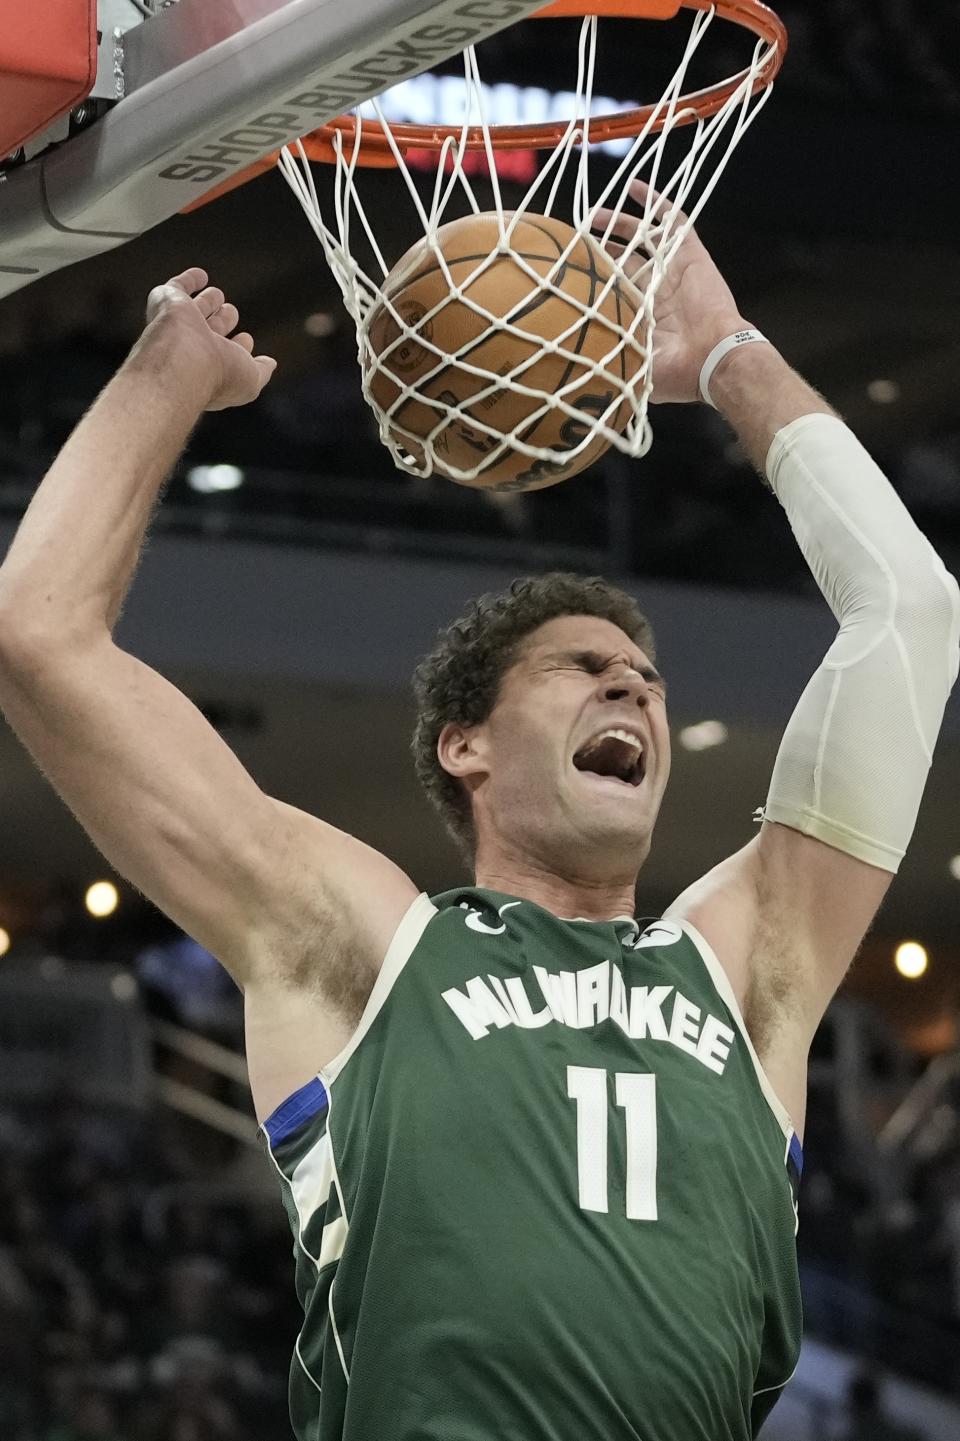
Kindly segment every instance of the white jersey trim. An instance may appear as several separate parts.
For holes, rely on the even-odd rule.
[[[322,1388],[311,1373],[304,1360],[300,1348],[300,1342],[302,1334],[302,1329],[295,1340],[294,1350],[301,1368],[303,1372],[311,1383],[316,1389],[318,1393],[322,1393]]]
[[[298,1227],[296,1243],[304,1254],[313,1264],[319,1273],[319,1261],[307,1249],[303,1239],[304,1223],[304,1218],[294,1195],[294,1202],[298,1220]],[[307,1366],[300,1349],[300,1342],[306,1323],[304,1319],[304,1324],[300,1329],[295,1340],[294,1350],[301,1369],[318,1391],[322,1392],[320,1384],[312,1374]],[[267,1153],[278,1174],[282,1186],[286,1186],[293,1196],[293,1189],[291,1183],[285,1175],[277,1162],[270,1145],[268,1144]]]
[[[734,1019],[753,1063],[762,1092],[788,1142],[796,1131],[789,1113],[778,1097],[760,1061],[747,1030],[734,992],[729,977],[709,943],[691,923],[685,919],[673,918],[695,945],[718,992]]]
[[[269,1157],[276,1170],[282,1185],[289,1190],[294,1201],[294,1205],[298,1219],[298,1229],[296,1239],[297,1244],[303,1253],[315,1268],[319,1269],[319,1260],[307,1249],[303,1237],[305,1226],[305,1221],[298,1204],[290,1181],[279,1166],[273,1153],[272,1147],[268,1144],[266,1149]]]
[[[319,1077],[328,1087],[332,1085],[360,1044],[384,1005],[394,985],[418,944],[427,925],[439,911],[425,892],[421,892],[413,901],[399,923],[388,949],[356,1030],[344,1048],[318,1072]]]
[[[795,1377],[799,1364],[799,1356],[798,1360],[792,1371],[785,1381],[774,1385],[758,1389],[753,1392],[753,1397],[756,1398],[757,1396],[767,1394],[773,1391],[782,1391]]]

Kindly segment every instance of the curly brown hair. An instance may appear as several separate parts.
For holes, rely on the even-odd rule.
[[[411,744],[417,776],[464,857],[472,864],[477,842],[468,790],[441,766],[436,749],[442,727],[451,722],[470,727],[488,719],[497,701],[503,677],[518,658],[523,640],[546,622],[563,615],[586,615],[608,620],[623,630],[654,662],[655,646],[652,628],[632,597],[599,577],[586,577],[564,572],[552,572],[541,576],[517,579],[503,592],[486,594],[470,603],[466,612],[439,632],[436,647],[418,664],[412,680],[418,714]]]

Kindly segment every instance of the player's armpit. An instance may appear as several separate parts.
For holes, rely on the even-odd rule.
[[[749,1033],[774,1090],[802,1136],[806,1101],[806,1070],[808,1051],[818,1024],[854,958],[894,876],[785,825],[765,822],[759,835],[685,891],[665,912],[667,918],[689,922],[710,946],[728,976]]]
[[[273,885],[273,899],[264,907],[255,932],[256,955],[251,960],[251,978],[245,993],[246,1051],[254,1103],[261,1121],[343,1050],[358,1025],[389,948],[420,892],[397,865],[358,839],[280,800],[270,800],[271,820],[264,837],[265,857],[256,880],[259,887]]]
[[[186,932],[217,956],[241,986],[257,976],[280,978],[285,968],[303,964],[303,949],[333,905],[345,925],[351,924],[351,897],[382,887],[388,896],[386,931],[417,892],[412,883],[391,863],[355,839],[266,796],[198,709],[163,677],[116,646],[107,633],[70,648],[23,638],[10,623],[0,627],[0,704],[13,730],[99,850],[118,871]],[[323,990],[322,956],[313,951],[314,985]]]
[[[746,846],[720,863],[687,890],[664,912],[667,918],[689,921],[709,943],[726,971],[746,1018],[754,1005],[770,1024],[776,1011],[809,1041],[853,960],[893,879],[893,875],[787,826],[764,821],[761,832]]]

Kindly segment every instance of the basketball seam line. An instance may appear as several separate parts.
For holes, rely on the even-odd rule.
[[[443,380],[450,369],[457,369],[461,361],[468,360],[471,354],[490,339],[490,328],[474,340],[466,350],[458,351],[454,359],[430,377],[431,386]],[[566,303],[574,307],[582,306],[584,302],[570,300],[547,289],[539,292],[533,304],[510,319],[509,325],[514,325],[518,319],[526,318],[547,300],[566,299]],[[567,262],[561,268],[553,283],[558,285],[568,271],[585,275],[591,282],[589,305],[593,304],[598,276],[595,269]],[[406,406],[416,403],[426,403],[431,396],[410,395],[405,399],[399,409],[390,416],[391,421],[399,421]],[[376,369],[399,389],[402,383],[389,367],[389,358]],[[574,353],[578,353],[583,342],[584,332],[592,317],[586,315],[580,326],[580,338]],[[618,325],[622,331],[619,284],[615,283],[613,290],[617,305]],[[530,260],[551,258],[517,251],[519,258]],[[477,259],[482,257],[467,256],[456,258],[455,263]],[[612,331],[613,325],[600,315],[600,322]],[[419,279],[435,271],[421,273],[410,279]],[[625,365],[625,353],[621,351],[621,370]],[[534,343],[538,337],[530,333],[529,340]],[[568,362],[566,376],[573,362]]]

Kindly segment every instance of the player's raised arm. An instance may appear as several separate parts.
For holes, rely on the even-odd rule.
[[[257,397],[275,368],[272,359],[254,356],[249,334],[228,338],[238,325],[237,309],[196,269],[151,292],[146,330],[124,365],[76,430],[40,485],[0,570],[0,704],[10,724],[59,794],[113,866],[223,962],[243,986],[270,977],[309,988],[316,999],[348,996],[351,988],[333,977],[341,928],[350,927],[355,968],[374,968],[415,888],[395,866],[357,840],[264,794],[199,711],[167,680],[114,644],[112,636],[162,484],[203,411],[245,404]],[[270,1084],[278,1100],[311,1072],[295,1067]],[[371,887],[383,903],[380,913],[368,901]],[[354,915],[353,896],[366,892]]]
[[[783,507],[806,560],[839,625],[838,635],[797,705],[781,743],[765,809],[765,823],[756,839],[687,891],[669,911],[696,924],[719,953],[741,995],[755,998],[771,1049],[784,1064],[777,1078],[785,1100],[801,1112],[806,1048],[825,1007],[845,973],[909,844],[947,700],[960,664],[960,590],[880,470],[848,428],[742,315],[701,241],[690,231],[658,297],[653,399],[709,400],[727,417]],[[616,233],[627,237],[630,222],[624,216]],[[646,186],[636,186],[636,199],[646,199]]]

